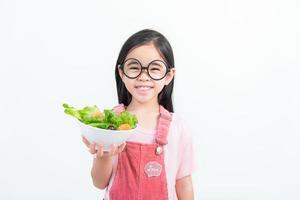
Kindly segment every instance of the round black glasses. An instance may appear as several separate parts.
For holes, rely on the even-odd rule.
[[[120,67],[127,78],[134,79],[138,77],[142,74],[143,69],[147,69],[147,73],[151,79],[156,80],[160,80],[164,78],[170,70],[166,63],[164,61],[160,60],[154,60],[149,63],[147,67],[142,66],[141,62],[138,60],[134,58],[130,58],[126,60],[120,65]]]

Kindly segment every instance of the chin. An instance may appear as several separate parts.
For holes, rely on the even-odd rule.
[[[134,95],[134,97],[133,97],[135,101],[136,101],[140,103],[147,103],[153,101],[154,98],[155,100],[155,96],[145,96],[147,95],[143,96],[139,95]],[[157,97],[156,98],[157,100]]]
[[[149,98],[145,97],[146,98],[139,97],[138,98],[134,98],[137,102],[142,103],[147,103],[151,101],[152,101],[153,98]]]

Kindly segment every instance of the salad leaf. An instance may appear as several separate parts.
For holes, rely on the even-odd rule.
[[[80,110],[78,110],[79,113],[81,117],[82,122],[90,123],[97,122],[99,121],[99,117],[96,115],[94,114],[98,112],[99,112],[99,108],[95,105],[93,106],[87,106]]]
[[[120,112],[121,124],[129,124],[131,128],[134,128],[136,126],[137,122],[138,122],[136,117],[132,117],[130,113],[128,112],[122,112],[121,114]]]
[[[65,108],[64,112],[67,114],[72,116],[75,117],[81,121],[82,121],[81,115],[77,109],[73,107],[70,107],[68,104],[64,103],[63,106]]]
[[[70,107],[68,104],[64,103],[63,106],[65,108],[64,112],[69,115],[76,118],[80,121],[91,126],[104,129],[121,130],[127,130],[123,128],[128,128],[132,129],[136,127],[138,121],[136,116],[126,111],[121,112],[120,114],[116,114],[112,109],[105,109],[103,113],[102,113],[96,105],[92,106],[87,106],[81,109],[77,109],[73,107]]]

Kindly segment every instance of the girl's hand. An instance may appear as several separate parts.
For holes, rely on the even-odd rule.
[[[113,145],[111,145],[111,147],[109,151],[103,151],[103,145],[101,144],[91,143],[83,136],[82,135],[82,140],[87,147],[89,148],[89,152],[95,156],[97,158],[104,158],[111,157],[118,154],[122,152],[126,145],[126,143],[123,143],[123,144],[119,146]]]

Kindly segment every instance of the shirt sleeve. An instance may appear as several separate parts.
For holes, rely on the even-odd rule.
[[[192,174],[192,173],[195,169],[194,150],[192,139],[192,134],[188,126],[185,121],[181,120],[181,130],[179,144],[178,146],[180,147],[178,151],[179,157],[178,164],[178,168],[176,176],[176,180],[180,179],[184,177]]]

